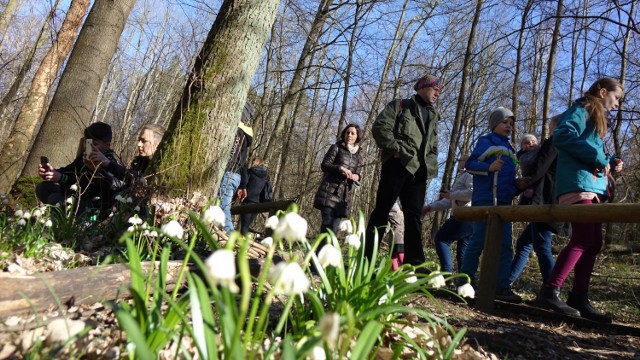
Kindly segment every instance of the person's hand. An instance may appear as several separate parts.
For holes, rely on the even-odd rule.
[[[441,190],[440,193],[440,197],[443,199],[450,199],[450,191],[448,190]]]
[[[624,165],[623,161],[619,158],[617,158],[614,160],[616,165],[615,166],[613,171],[617,172],[621,172],[623,169],[623,165]]]
[[[529,186],[528,183],[530,181],[530,177],[523,177],[516,179],[516,185],[517,189],[522,190],[526,189]]]
[[[42,164],[39,165],[38,174],[42,179],[46,181],[57,182],[59,181],[61,177],[61,173],[53,169],[49,163],[47,163],[46,166],[40,165]]]
[[[604,169],[604,172],[605,176],[609,174],[610,172],[610,164],[607,164]]]
[[[240,202],[243,202],[246,197],[247,197],[247,193],[246,189],[238,189],[237,192],[237,197]]]
[[[353,173],[348,169],[344,167],[340,167],[341,172],[345,175],[347,179],[351,180],[355,180],[353,178]]]
[[[360,180],[360,176],[357,174],[352,174],[351,180],[354,181],[358,181]]]
[[[110,160],[100,151],[98,149],[95,145],[92,144],[92,151],[90,155],[86,157],[86,160],[90,162],[91,163],[94,170],[101,165],[105,167],[109,165],[110,164]]]
[[[425,206],[423,209],[422,214],[423,218],[425,216],[431,211],[431,207],[429,206]]]
[[[491,164],[489,168],[489,172],[493,172],[500,171],[504,163],[504,161],[500,159],[498,159],[491,163]]]

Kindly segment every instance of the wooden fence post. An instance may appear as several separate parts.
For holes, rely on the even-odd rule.
[[[478,309],[485,312],[491,312],[494,307],[494,300],[496,289],[496,283],[499,267],[501,249],[503,233],[503,222],[499,215],[495,213],[490,213],[487,219],[483,253],[481,257],[481,264],[480,275],[478,285],[478,294],[475,306]]]

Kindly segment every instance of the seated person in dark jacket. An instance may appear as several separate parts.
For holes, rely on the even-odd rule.
[[[157,124],[146,124],[141,128],[137,146],[139,155],[134,158],[129,169],[131,177],[127,179],[129,185],[133,182],[140,180],[144,186],[145,183],[144,174],[165,132],[165,128]]]
[[[269,180],[267,169],[264,165],[264,160],[257,156],[253,161],[251,166],[248,170],[248,179],[246,189],[247,195],[242,204],[244,205],[249,204],[253,204],[270,201],[269,199],[265,199],[264,194],[264,190]],[[240,215],[240,231],[242,235],[246,235],[257,214],[255,213],[249,213]]]
[[[112,186],[114,179],[123,180],[126,168],[116,161],[114,153],[111,149],[112,129],[107,123],[97,122],[92,124],[84,130],[84,139],[91,139],[93,143],[88,145],[84,152],[79,155],[72,163],[61,168],[56,169],[49,163],[39,165],[39,175],[44,181],[36,186],[36,195],[43,203],[51,205],[64,204],[68,196],[81,195],[76,210],[80,214],[90,202],[97,202],[100,212],[100,219],[104,219],[109,215],[114,199],[114,193]],[[76,189],[71,190],[74,184]]]

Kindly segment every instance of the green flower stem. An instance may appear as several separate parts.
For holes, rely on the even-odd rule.
[[[261,294],[263,290],[267,275],[269,269],[272,264],[273,256],[275,252],[275,246],[270,246],[262,271],[258,280],[256,292],[257,294]],[[248,321],[247,328],[245,332],[245,338],[244,345],[245,349],[249,347],[249,341],[253,339],[253,327],[256,321]],[[251,309],[248,319],[255,319],[260,305],[260,296],[258,295],[254,300]],[[256,331],[261,331],[262,317],[259,320],[259,324]],[[251,355],[255,355],[255,349],[253,346]],[[246,284],[247,289],[252,284]],[[268,307],[270,305],[270,301],[268,305],[262,305]],[[243,280],[243,287],[245,287],[245,284]],[[254,358],[254,356],[250,356],[249,358]]]
[[[180,270],[171,298],[175,301],[183,279],[186,268],[196,242],[198,231],[194,231],[194,233],[190,240],[189,246],[182,264]]]

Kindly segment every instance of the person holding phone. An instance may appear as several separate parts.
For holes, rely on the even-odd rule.
[[[82,213],[89,203],[97,201],[96,205],[100,212],[100,219],[106,218],[109,214],[114,201],[114,192],[111,187],[115,179],[123,180],[126,171],[125,167],[119,164],[111,147],[112,133],[111,125],[101,122],[97,122],[92,124],[84,130],[84,150],[72,163],[60,168],[54,168],[48,161],[47,156],[42,156],[38,171],[39,175],[44,181],[36,186],[36,194],[39,200],[46,204],[52,205],[63,204],[70,195],[78,199],[76,210],[77,215]],[[72,190],[73,185],[77,186],[77,190]]]

